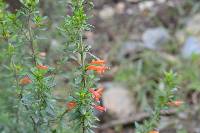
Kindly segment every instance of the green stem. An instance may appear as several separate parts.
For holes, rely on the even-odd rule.
[[[81,132],[85,133],[85,124],[84,119],[82,123],[83,129],[83,131]]]
[[[81,60],[82,72],[82,78],[83,88],[87,87],[86,86],[85,70],[85,56],[84,58],[85,54],[85,48],[83,42],[82,33],[81,31],[80,38],[81,52],[80,51],[81,56]],[[82,126],[82,133],[85,133],[85,118],[83,115]]]
[[[36,56],[36,54],[34,46],[34,42],[33,39],[34,41],[33,37],[32,30],[30,23],[31,19],[31,11],[28,16],[27,24],[28,26],[29,39],[31,47],[33,60],[34,64],[37,65]]]
[[[30,23],[31,19],[31,13],[30,11],[28,17],[27,22],[29,37],[29,39],[31,47],[32,52],[32,56],[34,64],[37,65],[36,57],[35,53],[36,55],[34,45],[32,30]],[[37,124],[32,116],[29,117],[31,118],[33,125],[33,129],[35,133],[36,133],[40,132],[38,130]],[[25,104],[24,105],[27,111],[28,110],[29,110],[28,106]],[[22,98],[22,93],[21,96]],[[23,100],[22,101],[24,104]]]

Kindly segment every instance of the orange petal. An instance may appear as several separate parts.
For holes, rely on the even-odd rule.
[[[48,66],[42,65],[37,65],[36,67],[41,70],[48,70]]]
[[[99,68],[97,66],[91,65],[86,68],[88,70],[97,70]]]
[[[93,98],[98,102],[100,101],[101,95],[99,92],[95,91],[91,88],[90,87],[89,92],[92,93]]]
[[[105,64],[105,61],[103,60],[92,60],[90,64],[91,64],[95,65],[93,64],[97,65],[101,65]]]
[[[67,103],[67,107],[70,111],[71,110],[77,106],[77,103],[75,101],[71,101]]]
[[[101,112],[105,112],[106,110],[106,108],[102,106],[96,105],[94,105],[94,108],[99,111]]]
[[[26,76],[20,80],[19,84],[22,85],[26,85],[32,83],[31,79],[27,76]]]
[[[90,70],[96,71],[98,74],[101,74],[105,72],[105,70],[110,69],[108,67],[104,66],[99,66],[91,65],[89,66],[85,69]]]
[[[102,94],[104,90],[104,88],[100,87],[102,88],[97,89],[96,92],[102,95]]]
[[[184,102],[180,100],[175,100],[177,101],[172,101],[167,103],[168,106],[178,107],[182,105]]]

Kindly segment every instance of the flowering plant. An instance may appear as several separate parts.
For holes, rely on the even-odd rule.
[[[149,120],[145,120],[143,125],[138,125],[140,124],[136,123],[135,122],[136,130],[137,128],[136,133],[159,133],[158,128],[157,130],[158,123],[159,125],[160,118],[162,114],[161,113],[162,111],[166,111],[170,108],[173,107],[177,107],[181,106],[184,102],[180,100],[178,100],[176,84],[177,75],[171,71],[169,72],[165,72],[164,82],[165,88],[163,89],[158,89],[156,93],[155,102],[154,102],[155,104],[154,111],[152,111],[152,114]]]
[[[0,70],[4,73],[9,73],[10,82],[7,87],[5,85],[4,87],[10,96],[15,96],[12,101],[13,107],[11,114],[15,114],[15,122],[13,122],[16,132],[33,132],[37,133],[44,132],[61,132],[65,129],[60,124],[66,114],[69,114],[69,119],[73,119],[76,123],[75,132],[92,132],[93,126],[95,128],[94,121],[98,120],[94,113],[94,109],[102,112],[107,110],[99,103],[103,92],[103,88],[97,88],[96,82],[97,80],[96,75],[101,75],[109,68],[105,65],[105,61],[98,58],[90,53],[90,47],[83,41],[84,32],[89,30],[92,26],[87,22],[89,18],[87,14],[92,8],[92,1],[80,0],[72,0],[70,4],[73,12],[71,16],[68,15],[65,19],[63,25],[58,29],[66,36],[66,44],[63,50],[66,54],[65,57],[70,57],[66,51],[71,52],[70,54],[77,56],[78,65],[75,71],[72,88],[73,90],[67,101],[64,111],[62,112],[56,104],[56,100],[52,93],[52,89],[55,86],[54,77],[57,71],[52,67],[45,65],[45,59],[40,57],[45,57],[46,53],[40,50],[38,35],[38,32],[44,28],[46,17],[42,17],[38,8],[39,0],[19,0],[23,5],[22,9],[15,13],[11,13],[6,10],[7,6],[2,0],[0,2],[0,15],[1,37],[1,41],[6,44],[2,48],[4,52],[1,55],[1,60],[8,70]],[[4,60],[2,57],[7,54],[8,52],[8,58]],[[91,60],[91,62],[87,64],[87,60]],[[20,121],[26,118],[28,119],[25,121]],[[13,89],[8,89],[11,85]],[[13,130],[8,128],[6,131]],[[85,9],[89,6],[88,10]],[[25,49],[31,49],[30,51]]]
[[[40,44],[39,31],[44,30],[46,18],[42,16],[38,8],[39,0],[20,0],[23,6],[21,10],[11,13],[7,10],[7,5],[1,0],[0,1],[0,40],[1,44],[0,63],[4,65],[0,69],[0,80],[4,82],[0,83],[0,87],[4,93],[0,93],[0,99],[6,99],[0,109],[3,110],[0,114],[0,119],[5,118],[3,120],[2,130],[0,124],[0,131],[5,132],[9,132],[16,131],[17,133],[32,132],[36,133],[51,132],[70,132],[92,133],[94,127],[96,127],[95,123],[98,119],[95,114],[95,111],[105,112],[106,108],[101,103],[101,99],[104,89],[96,83],[99,79],[99,77],[110,68],[106,66],[106,61],[97,57],[90,52],[91,48],[84,40],[84,33],[92,29],[94,27],[88,23],[90,16],[91,18],[90,12],[93,7],[93,2],[90,0],[72,0],[68,3],[73,14],[65,16],[63,24],[58,29],[62,35],[66,38],[61,51],[62,51],[65,59],[60,59],[65,62],[71,61],[73,65],[73,70],[70,79],[70,89],[71,87],[70,95],[67,99],[63,99],[65,103],[62,107],[57,104],[57,98],[53,95],[52,90],[56,84],[54,80],[56,74],[62,70],[50,66],[44,59],[46,53],[40,49]],[[156,94],[154,110],[150,120],[145,121],[143,125],[140,125],[136,123],[137,133],[159,133],[155,129],[158,125],[161,114],[160,112],[171,107],[177,107],[183,104],[182,100],[178,100],[175,94],[176,80],[175,75],[171,72],[165,74],[165,89],[157,90]],[[62,72],[66,74],[71,72]],[[72,60],[66,60],[70,58]]]

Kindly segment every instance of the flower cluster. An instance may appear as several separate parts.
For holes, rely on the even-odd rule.
[[[92,70],[98,73],[98,74],[102,74],[106,71],[104,70],[110,69],[106,66],[105,65],[105,61],[103,60],[92,60],[88,67],[85,69],[90,70]]]
[[[92,60],[90,64],[89,62],[89,67],[88,65],[87,70],[91,70],[97,72],[98,74],[102,74],[109,68],[105,65],[105,61],[103,60]],[[95,88],[90,88],[88,89],[88,93],[90,93],[95,102],[98,103],[100,102],[100,99],[102,96],[104,89],[103,87],[99,87],[101,88],[93,89]],[[70,111],[77,106],[77,102],[75,101],[71,101],[67,103],[67,109]],[[90,105],[95,109],[101,112],[107,111],[106,110],[106,108],[102,106],[94,104]]]

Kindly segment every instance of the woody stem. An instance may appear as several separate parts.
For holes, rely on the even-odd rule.
[[[81,59],[82,73],[82,80],[83,88],[87,87],[86,86],[85,71],[85,56],[84,58],[85,54],[85,50],[83,42],[82,34],[81,33],[80,38],[81,52],[80,50]],[[85,120],[83,115],[82,124],[82,133],[85,133]]]

